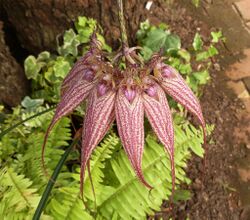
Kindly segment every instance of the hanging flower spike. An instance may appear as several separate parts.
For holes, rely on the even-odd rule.
[[[97,39],[96,33],[94,32],[91,37],[90,42],[90,48],[85,55],[78,60],[74,65],[67,76],[64,79],[61,86],[61,94],[63,95],[68,88],[70,87],[84,76],[86,80],[93,80],[94,76],[95,76],[92,71],[97,71],[99,66],[102,64],[101,61],[102,57],[101,52],[102,45],[101,44]]]
[[[192,91],[188,86],[185,81],[182,77],[177,71],[177,70],[170,66],[165,64],[162,62],[156,64],[154,71],[158,77],[161,86],[165,91],[165,92],[182,105],[195,116],[196,116],[203,129],[204,143],[206,142],[206,130],[205,123],[202,112],[201,107],[198,100]]]
[[[55,113],[51,122],[46,132],[42,148],[42,162],[44,170],[45,172],[44,157],[45,146],[50,132],[58,120],[59,120],[64,116],[70,113],[71,112],[84,101],[89,94],[91,90],[92,90],[96,83],[96,81],[88,81],[83,78],[81,81],[79,81],[71,86],[67,91],[61,98],[61,100],[57,106],[56,109]]]
[[[61,95],[61,99],[56,108],[56,110],[52,120],[46,132],[42,148],[42,164],[46,173],[44,162],[44,155],[45,147],[48,137],[49,133],[56,123],[60,119],[70,113],[84,101],[89,95],[91,90],[95,87],[98,82],[100,77],[107,72],[111,72],[111,68],[109,64],[102,61],[98,59],[94,56],[88,57],[88,63],[82,62],[80,61],[75,64],[64,81],[62,87],[61,91],[63,91]],[[94,50],[94,45],[96,45],[95,51],[99,50],[98,47],[100,47],[100,42],[99,44],[93,35],[91,40],[94,41],[91,48]]]
[[[116,100],[115,107],[116,120],[119,134],[122,144],[129,159],[140,181],[146,186],[151,189],[153,188],[146,181],[143,175],[142,168],[141,169],[143,151],[144,147],[144,113],[142,96],[140,88],[134,85],[124,85],[119,88]]]
[[[152,80],[147,78],[143,80],[146,81],[146,84],[143,95],[143,100],[145,112],[148,119],[155,133],[160,141],[164,146],[170,158],[170,162],[172,175],[172,196],[175,188],[175,176],[174,153],[174,134],[173,123],[171,113],[166,96],[164,92],[161,87]]]
[[[115,96],[115,91],[104,81],[98,84],[96,88],[92,91],[89,98],[85,117],[84,121],[82,138],[81,161],[81,175],[80,179],[81,185],[80,187],[81,191],[81,195],[83,195],[83,186],[86,167],[91,155],[93,150],[99,143],[101,141],[113,122],[115,118],[114,110]]]

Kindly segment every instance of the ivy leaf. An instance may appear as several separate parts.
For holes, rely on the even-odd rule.
[[[63,56],[66,56],[70,54],[76,57],[78,53],[77,47],[79,46],[80,42],[77,36],[73,30],[74,29],[69,29],[69,30],[65,32],[64,37],[63,36],[64,43],[63,45],[58,47],[58,53]]]
[[[212,44],[208,49],[207,51],[204,51],[197,54],[196,59],[197,61],[201,61],[206,60],[209,58],[214,56],[218,54],[218,51]]]
[[[39,72],[40,72],[41,68],[43,68],[39,64],[34,56],[29,56],[25,59],[24,66],[26,76],[28,79],[32,79],[36,80]]]
[[[80,42],[81,43],[88,43],[89,41],[89,39],[93,31],[91,28],[87,27],[86,27],[84,28],[83,28],[79,30],[78,31],[78,39]]]
[[[194,36],[193,44],[192,44],[195,51],[200,51],[202,49],[203,43],[203,42],[199,33],[196,33],[195,38]]]
[[[189,63],[191,59],[191,55],[190,54],[187,50],[183,49],[179,49],[181,50],[178,50],[177,54],[187,62]]]
[[[181,45],[181,43],[180,39],[177,35],[171,34],[168,32],[158,28],[149,32],[146,39],[144,41],[144,45],[151,49],[153,52],[157,52],[158,51],[162,48],[164,49],[164,52],[168,52],[170,50],[176,50],[180,49]]]
[[[213,43],[218,43],[220,39],[225,40],[225,38],[223,38],[223,36],[222,31],[217,31],[219,32],[211,32],[212,40]]]
[[[63,79],[67,74],[71,68],[71,66],[68,61],[67,61],[62,57],[58,57],[53,67],[53,70],[56,77],[59,77]]]
[[[200,85],[203,85],[207,83],[210,78],[209,72],[206,70],[202,71],[193,73],[193,75]]]
[[[171,34],[167,36],[165,43],[165,51],[173,50],[177,50],[181,48],[181,41],[178,35],[172,34]]]
[[[28,110],[33,110],[40,106],[44,103],[44,99],[32,99],[28,96],[25,96],[25,97],[21,103],[22,106]]]
[[[144,60],[149,60],[151,57],[153,53],[153,51],[149,48],[145,46],[144,46],[142,51],[141,52],[142,57],[143,55]]]
[[[46,51],[41,52],[38,56],[37,59],[38,62],[48,62],[50,58],[50,52]]]

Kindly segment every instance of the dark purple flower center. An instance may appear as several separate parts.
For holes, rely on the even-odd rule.
[[[173,72],[172,72],[171,68],[170,68],[167,66],[163,66],[162,71],[162,76],[168,78],[172,76],[173,76]]]
[[[145,91],[149,96],[154,97],[156,94],[156,89],[154,85],[152,85],[148,87]]]
[[[83,75],[83,79],[90,82],[91,81],[94,79],[94,72],[92,70],[88,69],[84,71]]]
[[[125,89],[124,94],[128,101],[131,102],[134,100],[136,93],[137,92],[133,89]]]
[[[108,86],[106,84],[102,83],[98,84],[97,87],[98,95],[102,96],[105,95],[108,90]]]

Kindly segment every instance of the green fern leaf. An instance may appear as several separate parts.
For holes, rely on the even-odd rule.
[[[78,167],[74,173],[62,172],[58,181],[61,187],[55,188],[52,192],[52,198],[48,205],[47,204],[46,213],[52,216],[56,219],[70,219],[74,220],[89,219],[93,219],[84,208],[84,204],[80,198],[80,181],[79,177],[80,168]],[[104,163],[107,159],[111,158],[111,155],[115,147],[119,142],[118,138],[115,134],[111,134],[106,136],[100,145],[94,151],[91,158],[90,165],[91,177],[92,177],[94,189],[97,196],[98,197],[101,192],[101,185],[104,174],[102,171],[105,165]],[[94,198],[91,186],[90,179],[87,173],[86,174],[84,189],[84,195],[89,199],[87,203],[88,207],[94,209]]]
[[[0,202],[0,213],[1,219],[6,219],[10,220],[15,219],[26,219],[33,214],[37,205],[39,201],[40,197],[37,193],[37,189],[31,187],[32,185],[32,181],[23,175],[19,175],[11,168],[4,167],[0,172],[0,183],[1,187],[0,189],[1,193]]]
[[[147,215],[153,215],[155,210],[159,210],[163,199],[167,199],[171,193],[171,178],[170,163],[168,158],[164,149],[152,136],[148,135],[146,142],[143,160],[143,171],[145,176],[148,181],[155,188],[150,192],[138,181],[124,152],[122,151],[118,152],[116,156],[111,158],[111,162],[113,173],[120,183],[118,187],[103,186],[102,193],[98,198],[97,203],[99,213],[106,219],[108,219],[116,213],[120,217],[117,219],[145,219]],[[186,160],[190,157],[191,153],[188,147],[192,147],[194,142],[201,148],[202,136],[198,131],[193,132],[188,125],[183,132],[183,127],[177,125],[175,129],[176,137],[175,163],[176,165],[176,182],[177,186],[181,182],[185,182],[189,183],[190,181],[185,175],[183,168],[186,166]],[[199,133],[199,137],[194,140],[192,139],[196,137],[197,133]]]
[[[80,198],[79,188],[79,184],[74,186],[68,187],[61,187],[61,188],[57,190],[57,192],[53,194],[53,197],[47,206],[46,211],[48,213],[56,220],[83,220],[81,219],[87,220],[91,220],[93,219],[89,213],[85,210],[84,204]]]

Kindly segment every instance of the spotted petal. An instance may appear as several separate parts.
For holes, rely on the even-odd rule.
[[[204,142],[206,137],[206,132],[205,123],[202,112],[201,107],[198,100],[186,83],[185,81],[179,73],[173,68],[167,65],[163,64],[162,63],[161,72],[162,77],[163,81],[161,83],[162,88],[164,89],[167,94],[168,94],[174,99],[181,104],[189,111],[195,116],[198,118],[199,122],[202,126],[204,135]]]
[[[175,177],[174,154],[174,132],[172,118],[171,113],[166,96],[162,88],[155,83],[147,90],[143,93],[143,100],[145,112],[148,119],[155,133],[160,141],[164,146],[170,157],[172,176],[172,182],[173,190],[174,192],[175,182]]]
[[[152,187],[148,184],[144,178],[141,166],[144,146],[144,112],[142,98],[141,94],[136,91],[136,93],[131,92],[127,92],[124,88],[120,88],[116,100],[115,109],[116,119],[119,135],[124,148],[127,155],[140,181],[146,186],[151,189]]]
[[[91,93],[89,97],[86,114],[85,116],[83,129],[82,140],[81,168],[81,192],[83,192],[83,184],[86,167],[92,152],[102,139],[110,127],[115,117],[114,111],[115,95],[115,91],[107,91],[107,93],[103,95],[99,95],[97,89],[94,89]]]
[[[97,83],[93,82],[89,82],[84,80],[81,81],[76,83],[61,97],[61,100],[57,106],[55,114],[46,132],[43,145],[42,148],[42,157],[43,167],[44,165],[44,160],[43,162],[45,147],[49,133],[53,127],[59,119],[73,111],[76,107],[82,103],[89,94],[92,89],[95,85]]]
[[[93,33],[91,37],[90,45],[90,50],[82,57],[76,62],[68,74],[64,79],[61,88],[62,94],[76,82],[82,78],[88,70],[93,70],[95,71],[98,67],[98,62],[102,61],[101,60],[100,57],[100,42],[98,41],[95,33]]]
[[[64,79],[62,83],[61,88],[62,90],[66,90],[68,88],[73,84],[76,82],[80,75],[83,75],[83,70],[84,72],[87,68],[88,67],[86,62],[89,57],[91,56],[91,52],[87,52],[83,57],[79,58],[72,68],[68,74]]]

